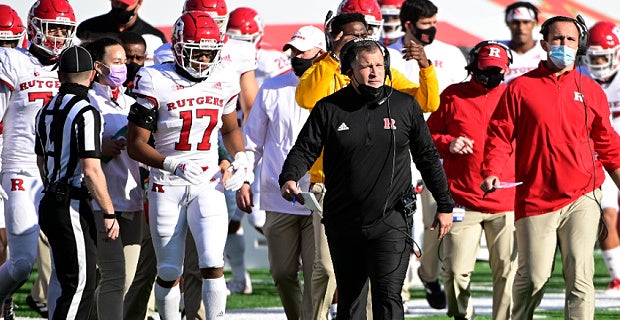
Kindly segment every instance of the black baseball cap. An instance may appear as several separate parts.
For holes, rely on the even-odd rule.
[[[84,48],[80,46],[73,46],[66,49],[61,53],[57,67],[60,72],[71,73],[77,73],[82,72],[89,71],[94,69],[93,62],[92,58],[89,52]]]

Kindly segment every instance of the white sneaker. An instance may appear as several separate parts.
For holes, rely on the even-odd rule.
[[[611,282],[609,286],[605,291],[605,295],[612,296],[617,297],[615,296],[620,296],[620,278],[614,278]]]
[[[252,294],[253,290],[250,276],[248,272],[246,272],[243,280],[232,280],[227,283],[227,288],[231,295],[232,294]]]
[[[336,320],[337,318],[337,303],[333,303],[335,304],[331,304],[328,311],[328,319],[332,320]]]

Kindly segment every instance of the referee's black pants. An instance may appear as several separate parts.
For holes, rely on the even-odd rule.
[[[46,193],[39,204],[39,222],[41,229],[47,236],[51,249],[55,272],[61,288],[61,295],[56,301],[56,307],[50,319],[54,320],[75,319],[88,319],[93,305],[96,282],[96,236],[97,232],[92,209],[89,199],[72,199],[68,202],[57,201],[54,193]]]
[[[370,279],[373,319],[378,320],[404,319],[404,311],[401,292],[408,266],[412,247],[412,243],[409,239],[411,229],[412,217],[405,218],[403,214],[397,211],[391,211],[383,220],[367,228],[354,227],[350,221],[328,221],[325,226],[326,234],[334,268],[338,291],[338,305],[337,316],[338,320],[359,319],[366,319],[366,304],[368,289],[368,279]]]

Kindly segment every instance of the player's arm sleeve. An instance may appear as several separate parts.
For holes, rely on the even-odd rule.
[[[439,86],[436,73],[433,64],[426,68],[420,68],[419,74],[420,84],[416,84],[407,79],[403,74],[393,68],[390,69],[392,73],[392,86],[396,89],[412,95],[418,102],[423,112],[431,112],[436,111],[440,104],[439,91]]]
[[[237,111],[236,110],[237,102],[239,98],[239,93],[238,91],[228,97],[225,102],[224,105],[223,109],[222,114],[229,114]]]
[[[101,115],[93,106],[82,109],[80,116],[76,116],[77,137],[78,145],[78,154],[79,158],[101,158],[101,145],[103,126],[103,120]]]
[[[269,96],[265,94],[267,90],[261,88],[258,93],[250,112],[250,114],[244,128],[244,137],[246,153],[250,162],[256,167],[258,161],[262,158],[268,126],[270,120],[266,111],[266,103],[275,103],[272,101],[266,101]]]
[[[411,131],[409,134],[409,143],[412,159],[421,174],[425,184],[437,202],[437,212],[452,212],[454,205],[449,189],[445,173],[441,164],[439,154],[433,142],[430,132],[419,107],[409,110],[412,114],[412,122]],[[411,103],[416,104],[413,100]]]
[[[146,71],[145,68],[141,68],[135,78],[133,93],[136,95],[136,102],[131,107],[127,118],[129,123],[130,122],[140,127],[151,131],[155,131],[157,122],[158,101],[155,97],[156,88],[154,86],[153,80],[149,72]]]
[[[18,59],[11,55],[11,50],[17,50],[15,49],[0,48],[0,86],[8,88],[8,91],[4,90],[4,91],[9,93],[13,91],[17,85],[17,77],[16,68],[15,64]],[[8,102],[8,96],[7,99]]]
[[[327,115],[329,109],[335,107],[326,105],[321,100],[311,112],[306,122],[300,132],[294,145],[289,152],[283,165],[282,171],[278,179],[280,187],[289,180],[298,181],[304,175],[320,155],[322,151],[327,134],[326,130],[328,118]]]
[[[492,175],[497,176],[501,176],[505,165],[510,162],[510,158],[514,150],[514,138],[515,122],[518,112],[517,105],[518,107],[517,95],[512,90],[510,85],[502,96],[490,120],[487,130],[487,136],[484,147],[484,157],[481,168],[481,176],[484,178]]]
[[[0,81],[0,120],[2,120],[5,113],[8,107],[8,105],[11,95],[12,92],[9,87],[5,85]]]
[[[314,60],[312,65],[300,78],[299,84],[297,86],[295,95],[298,105],[303,108],[311,110],[319,100],[335,92],[349,83],[348,77],[339,73],[339,62],[332,57],[329,53],[325,53]]]

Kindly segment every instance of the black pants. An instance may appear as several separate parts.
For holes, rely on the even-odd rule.
[[[366,301],[368,289],[368,279],[370,279],[371,289],[373,319],[382,320],[404,319],[404,312],[402,299],[400,295],[409,262],[412,245],[408,239],[411,229],[412,217],[408,219],[408,226],[402,213],[393,210],[386,216],[384,220],[368,228],[352,227],[350,223],[340,223],[334,220],[325,225],[326,234],[334,267],[338,291],[338,305],[337,316],[338,320],[359,319],[366,319]]]
[[[58,201],[53,193],[46,193],[39,204],[39,223],[42,231],[47,235],[51,250],[56,273],[61,289],[61,295],[56,302],[56,307],[50,319],[88,319],[93,303],[96,280],[96,240],[97,232],[93,212],[88,199],[72,199],[68,202]]]

